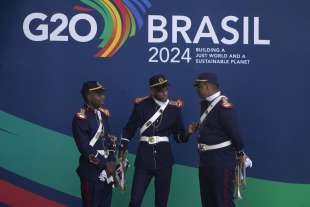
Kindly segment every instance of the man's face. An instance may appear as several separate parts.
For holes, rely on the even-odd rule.
[[[196,90],[199,97],[202,98],[208,97],[210,94],[210,86],[209,88],[208,83],[199,83],[197,87],[196,85]]]
[[[98,92],[93,92],[88,95],[88,101],[90,104],[96,108],[99,108],[103,103],[105,96],[104,96],[102,91]]]
[[[154,98],[160,101],[165,102],[168,98],[168,87],[164,87],[162,88],[157,88],[151,89],[151,93]]]

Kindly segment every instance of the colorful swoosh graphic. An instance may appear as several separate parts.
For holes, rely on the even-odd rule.
[[[143,25],[143,16],[146,12],[151,6],[150,0],[116,0],[112,1],[108,0],[79,0],[84,4],[89,7],[96,10],[103,18],[104,22],[103,30],[100,36],[101,41],[98,47],[101,48],[96,54],[95,56],[104,58],[111,57],[122,47],[129,37],[135,36],[137,29],[141,29]],[[75,6],[74,9],[80,11],[85,12],[89,12],[92,10],[90,9],[79,6]]]

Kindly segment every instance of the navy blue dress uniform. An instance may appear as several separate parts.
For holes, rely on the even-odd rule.
[[[207,98],[201,102],[201,116],[208,109],[213,108],[209,112],[204,120],[200,120],[198,144],[199,160],[199,175],[202,207],[234,207],[234,187],[233,182],[236,163],[236,155],[243,150],[244,145],[240,134],[235,112],[232,105],[224,95],[223,97],[220,91],[218,92]],[[198,86],[200,82],[208,82],[218,86],[219,85],[216,74],[211,73],[204,73],[199,75],[195,82],[195,86]]]
[[[79,175],[81,182],[81,192],[83,203],[83,207],[111,207],[112,189],[112,184],[108,184],[99,180],[99,175],[105,168],[108,161],[116,160],[113,153],[108,154],[107,156],[98,152],[101,152],[109,147],[109,143],[106,138],[109,133],[108,119],[110,115],[109,111],[104,108],[95,109],[86,104],[81,107],[80,112],[76,113],[73,119],[72,126],[73,136],[78,149],[81,154],[79,161],[79,165],[77,169],[77,174]],[[100,92],[104,90],[103,86],[97,82],[94,81],[84,82],[81,92],[83,95],[89,91],[95,91]],[[101,118],[102,130],[98,139],[92,147],[90,143],[92,139],[95,135],[100,125],[99,120]]]
[[[172,171],[172,166],[174,162],[169,138],[172,134],[178,143],[182,143],[187,142],[188,138],[185,131],[181,113],[182,102],[179,100],[177,101],[169,101],[169,103],[159,117],[152,123],[150,122],[148,128],[140,134],[140,141],[136,155],[134,177],[129,207],[140,207],[144,194],[152,178],[155,177],[155,207],[163,207],[167,206],[168,198],[170,190],[170,183]],[[161,103],[151,97],[145,97],[141,98],[137,98],[135,101],[134,107],[128,122],[123,129],[123,137],[121,140],[121,150],[126,150],[129,142],[134,136],[138,128],[142,129],[151,117],[159,110]],[[168,80],[162,75],[155,75],[148,81],[151,88],[155,87],[159,88],[168,86]]]

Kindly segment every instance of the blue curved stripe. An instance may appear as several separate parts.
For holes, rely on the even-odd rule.
[[[150,8],[152,6],[149,0],[141,0],[142,2],[143,4],[144,2],[144,6],[145,4],[147,8]]]
[[[133,4],[132,2],[131,4],[131,2],[127,0],[123,0],[123,3],[127,4],[126,5],[130,10],[135,18],[137,24],[139,29],[141,29],[143,25],[143,19],[139,12]]]
[[[146,13],[146,9],[143,4],[136,0],[131,0],[132,2],[138,6],[143,13]]]

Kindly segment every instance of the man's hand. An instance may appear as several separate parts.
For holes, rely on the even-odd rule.
[[[106,166],[106,170],[108,175],[111,176],[113,175],[116,168],[116,163],[112,161],[108,162],[107,162]]]
[[[192,134],[197,131],[198,127],[199,124],[197,123],[193,123],[189,124],[189,125],[187,129],[187,133],[189,134]]]
[[[97,155],[91,154],[87,157],[89,158],[89,162],[94,164],[97,165],[101,162],[100,161],[98,157],[97,159]]]
[[[252,160],[242,151],[238,151],[237,154],[237,161],[240,162],[245,165],[246,169],[248,167],[252,168],[253,164]]]

